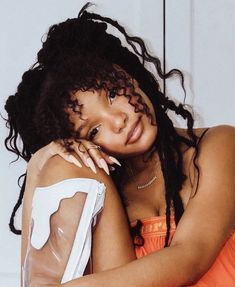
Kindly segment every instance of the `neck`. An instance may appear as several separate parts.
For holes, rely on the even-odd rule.
[[[128,175],[130,176],[134,176],[139,174],[148,169],[153,167],[159,160],[159,158],[158,154],[155,149],[156,148],[152,148],[143,154],[129,158],[125,162],[126,167]]]

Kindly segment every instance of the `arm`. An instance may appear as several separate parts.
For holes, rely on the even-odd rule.
[[[103,211],[106,215],[104,221],[101,213],[95,232],[94,237],[99,238],[99,225],[101,228],[101,232],[105,228],[109,228],[109,237],[102,241],[102,244],[96,244],[93,249],[94,257],[98,257],[93,264],[95,270],[99,271],[106,268],[110,268],[124,264],[134,259],[131,241],[128,232],[123,232],[127,226],[127,221],[124,215],[119,198],[110,178],[100,170],[96,175],[86,168],[78,169],[57,156],[48,161],[41,173],[37,184],[40,186],[49,186],[67,178],[92,178],[104,182],[106,186],[106,191],[105,206]],[[74,233],[81,214],[84,200],[78,193],[74,198],[64,199],[61,203],[57,212],[52,215],[50,222],[51,234],[49,239],[45,245],[40,250],[33,250],[32,254],[33,264],[30,271],[33,276],[31,284],[52,284],[59,283],[65,267],[74,237]],[[32,196],[27,193],[24,199],[24,210],[28,210],[27,214],[30,216],[31,206],[27,204]],[[55,257],[51,256],[53,249],[51,246],[55,246],[61,255],[59,264],[56,262]],[[58,226],[62,228],[65,236],[61,239],[55,237]],[[100,257],[99,256],[104,248],[108,251],[109,260],[104,260],[106,256]],[[27,221],[23,221],[23,231],[27,227],[29,220],[28,216],[23,216]],[[113,236],[115,236],[121,245],[113,245]],[[27,246],[26,237],[23,238],[22,246]],[[109,253],[112,247],[112,254]],[[44,264],[47,268],[42,268]],[[48,272],[49,268],[53,272]],[[40,278],[37,277],[39,273]]]
[[[28,165],[27,172],[27,176],[25,190],[23,199],[22,210],[22,226],[21,247],[21,268],[23,265],[26,253],[27,245],[27,241],[29,234],[29,228],[31,213],[31,208],[33,193],[37,185],[39,176],[39,171],[33,167],[32,167]]]
[[[209,269],[234,227],[235,209],[235,180],[234,176],[235,172],[235,132],[233,127],[219,127],[210,130],[201,142],[198,164],[200,171],[200,179],[197,193],[192,197],[180,222],[170,247],[163,249],[163,250],[127,264],[121,267],[95,274],[89,275],[77,280],[73,280],[63,285],[66,287],[73,287],[112,286],[116,287],[127,286],[133,287],[166,286],[182,286],[191,284],[197,280]]]
[[[48,160],[56,155],[58,155],[68,162],[73,163],[77,167],[82,168],[81,162],[83,162],[84,166],[87,166],[87,160],[90,156],[92,166],[88,165],[94,172],[94,161],[99,165],[99,161],[103,158],[108,164],[119,163],[115,158],[111,158],[104,152],[97,149],[91,149],[90,146],[94,143],[84,140],[80,140],[83,148],[83,153],[78,148],[78,144],[71,139],[70,141],[74,143],[72,146],[77,155],[67,152],[60,141],[56,142],[52,142],[46,146],[37,151],[32,157],[29,162],[27,166],[27,176],[26,185],[23,202],[22,221],[24,225],[22,229],[21,256],[21,267],[24,261],[27,245],[28,232],[29,228],[29,222],[31,215],[31,209],[33,193],[38,183],[41,171],[45,164]],[[107,172],[108,166],[104,161],[103,169]],[[83,172],[88,169],[83,167]],[[89,177],[90,173],[85,175]],[[113,184],[110,189],[114,188]]]

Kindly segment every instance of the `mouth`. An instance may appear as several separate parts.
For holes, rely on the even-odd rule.
[[[136,142],[140,137],[142,133],[143,129],[142,123],[141,121],[141,117],[139,117],[137,121],[133,124],[129,132],[128,133],[126,143],[125,143],[126,145],[129,144]]]

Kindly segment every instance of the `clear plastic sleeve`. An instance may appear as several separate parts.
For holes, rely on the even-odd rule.
[[[78,277],[82,276],[89,260],[91,249],[91,245],[92,227],[95,223],[97,215],[103,207],[105,186],[93,179],[87,179],[76,178],[65,180],[50,186],[41,188],[36,188],[33,199],[31,221],[29,236],[26,255],[22,271],[22,287],[31,287],[35,285],[42,285],[63,283]]]

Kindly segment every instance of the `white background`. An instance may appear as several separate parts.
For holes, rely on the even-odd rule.
[[[188,96],[186,101],[193,105],[196,111],[197,126],[209,126],[221,124],[235,124],[235,75],[234,71],[235,61],[234,45],[235,17],[235,1],[231,0],[166,0],[167,15],[167,68],[180,68],[185,73]],[[79,10],[86,1],[70,0],[42,0],[38,1],[26,0],[0,0],[0,112],[5,116],[4,105],[7,97],[14,93],[23,73],[35,61],[36,53],[40,48],[42,35],[44,35],[50,25],[77,16]],[[8,224],[12,208],[18,197],[19,189],[17,185],[17,179],[25,170],[25,163],[21,161],[13,164],[9,164],[15,157],[5,150],[3,142],[7,132],[2,119],[0,125],[0,144],[1,150],[0,173],[0,286],[19,286],[20,260],[20,237],[9,232]],[[95,12],[109,16],[120,21],[120,23],[127,27],[130,33],[143,37],[146,41],[150,50],[161,58],[162,54],[162,0],[124,0],[114,1],[96,0],[97,7],[91,8]],[[179,100],[183,100],[183,94],[176,80],[168,82],[168,93]],[[20,213],[16,221],[20,223]]]

